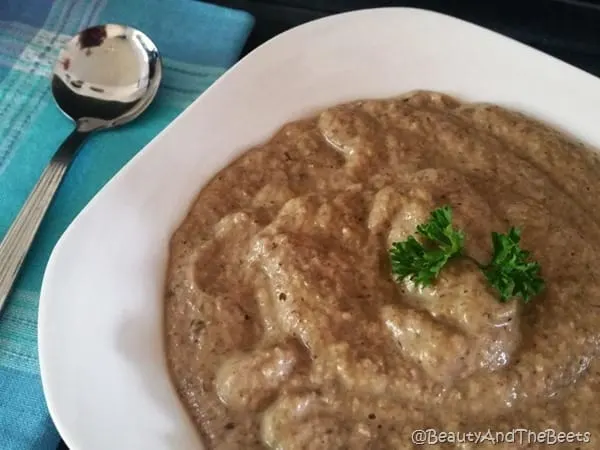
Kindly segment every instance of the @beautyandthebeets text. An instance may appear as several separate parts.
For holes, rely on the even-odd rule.
[[[482,431],[445,431],[430,428],[414,430],[411,435],[412,443],[416,445],[428,445],[462,443],[485,444],[497,444],[506,443],[518,445],[544,444],[549,445],[557,445],[569,443],[576,444],[587,444],[591,442],[591,433],[587,432],[561,431],[552,429],[548,429],[537,431],[524,428],[519,428],[508,431],[494,431],[490,429]]]

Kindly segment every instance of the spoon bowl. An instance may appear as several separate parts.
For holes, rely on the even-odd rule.
[[[86,29],[70,40],[62,50],[54,67],[52,82],[52,93],[57,104],[63,113],[75,121],[80,131],[90,131],[122,125],[138,117],[155,97],[162,77],[162,66],[158,50],[154,44],[145,34],[131,27],[113,24],[107,24]]]
[[[156,96],[162,77],[162,64],[158,50],[154,44],[145,34],[131,27],[115,24],[106,24],[92,27],[82,31],[70,40],[61,51],[54,67],[51,85],[53,95],[59,109],[75,123],[75,128],[57,150],[0,244],[0,308],[1,312],[25,257],[44,216],[63,178],[78,150],[91,132],[123,125],[137,118],[149,105]]]

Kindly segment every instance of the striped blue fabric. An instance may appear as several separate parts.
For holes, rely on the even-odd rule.
[[[60,440],[48,414],[41,387],[37,351],[37,312],[40,287],[44,269],[53,246],[66,227],[91,198],[121,167],[184,109],[237,59],[253,24],[253,19],[247,13],[189,0],[0,0],[0,238],[4,235],[53,152],[72,129],[72,125],[54,105],[49,88],[49,76],[61,46],[76,32],[91,25],[112,22],[132,25],[146,32],[161,50],[165,69],[163,84],[153,105],[138,121],[120,129],[96,135],[90,139],[67,175],[45,219],[14,290],[0,319],[0,450],[55,449]]]

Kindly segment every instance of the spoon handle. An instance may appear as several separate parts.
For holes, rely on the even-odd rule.
[[[12,288],[12,287],[44,216],[66,172],[78,149],[84,141],[88,134],[75,129],[63,142],[44,171],[0,244],[0,313]]]

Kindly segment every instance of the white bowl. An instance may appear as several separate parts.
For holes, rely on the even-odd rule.
[[[39,348],[43,385],[51,415],[67,444],[73,449],[182,450],[203,448],[171,385],[165,365],[162,329],[163,285],[169,238],[184,216],[200,188],[216,172],[250,146],[266,140],[283,124],[334,104],[359,98],[391,96],[414,89],[441,90],[467,100],[493,102],[527,112],[558,126],[592,144],[600,145],[600,80],[558,60],[488,30],[440,14],[409,8],[387,8],[353,12],[324,18],[290,30],[261,46],[232,68],[113,178],[78,216],[56,245],[45,273],[39,313]]]

